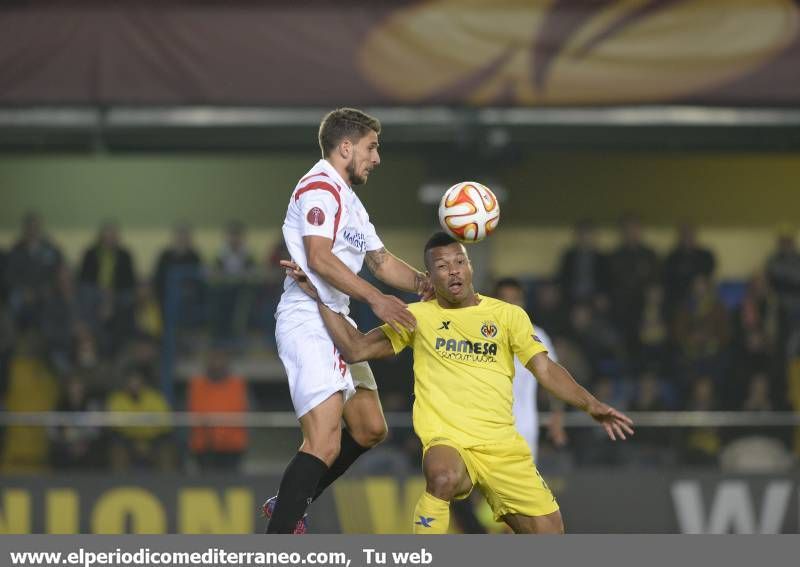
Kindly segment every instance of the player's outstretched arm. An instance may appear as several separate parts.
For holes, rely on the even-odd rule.
[[[321,302],[316,289],[300,267],[292,261],[281,260],[280,265],[285,268],[287,276],[291,277],[305,293],[316,300],[324,323],[334,343],[346,362],[352,363],[379,358],[387,357],[395,354],[390,341],[379,328],[374,329],[365,335],[349,323],[344,317],[328,308],[325,304]]]
[[[611,440],[626,439],[626,435],[634,435],[632,420],[621,412],[599,401],[590,393],[576,382],[566,369],[549,358],[546,353],[539,353],[531,358],[526,366],[534,375],[542,386],[561,400],[583,410],[604,427]]]
[[[390,325],[395,331],[400,332],[399,324],[411,330],[415,327],[416,322],[413,316],[408,310],[406,304],[398,298],[381,292],[371,284],[352,272],[332,251],[332,240],[321,236],[306,236],[303,238],[309,267],[327,282],[342,292],[351,297],[369,304],[373,312],[383,321]]]
[[[365,258],[365,262],[370,271],[383,282],[397,289],[410,292],[416,292],[424,300],[430,299],[433,295],[433,288],[429,278],[426,274],[417,270],[390,252],[383,247],[377,250],[367,251]]]
[[[354,327],[341,315],[333,311],[317,299],[317,304],[324,323],[335,345],[347,363],[354,363],[395,355],[391,342],[379,327],[364,334]]]

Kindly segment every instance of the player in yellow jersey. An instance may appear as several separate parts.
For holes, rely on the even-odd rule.
[[[515,429],[512,411],[512,386],[515,354],[537,378],[541,385],[559,398],[583,410],[603,426],[612,440],[633,434],[631,419],[600,401],[575,382],[568,372],[548,357],[546,349],[534,334],[532,323],[523,308],[475,293],[472,283],[472,269],[465,247],[445,233],[436,233],[425,246],[425,261],[435,292],[435,299],[408,305],[417,322],[416,328],[398,333],[386,324],[364,335],[341,316],[318,302],[322,317],[337,348],[349,363],[390,356],[410,346],[414,353],[415,399],[413,411],[413,426],[423,445],[423,469],[427,486],[415,509],[414,533],[448,533],[450,501],[468,496],[475,485],[483,492],[497,519],[505,521],[515,533],[563,533],[564,527],[557,502],[535,467],[528,445]],[[308,294],[316,294],[297,267],[287,263],[287,273],[302,283]]]

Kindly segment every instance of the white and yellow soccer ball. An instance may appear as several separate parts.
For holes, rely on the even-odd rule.
[[[499,222],[500,210],[498,199],[489,188],[477,182],[465,181],[456,184],[449,188],[441,198],[438,213],[440,224],[444,231],[463,243],[472,243],[481,241],[495,230]]]

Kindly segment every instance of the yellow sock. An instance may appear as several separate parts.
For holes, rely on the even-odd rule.
[[[448,534],[450,511],[450,503],[436,497],[425,491],[418,501],[414,513],[414,517],[413,534]]]

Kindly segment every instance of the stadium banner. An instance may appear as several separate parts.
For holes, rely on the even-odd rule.
[[[709,564],[731,567],[751,567],[769,558],[771,563],[795,562],[798,538],[741,537],[720,539],[711,536],[679,539],[675,536],[637,535],[630,536],[596,535],[538,538],[499,538],[448,536],[429,538],[413,536],[235,536],[231,537],[193,536],[119,536],[105,537],[84,535],[67,538],[54,536],[9,536],[0,538],[0,565],[38,567],[54,565],[107,566],[195,565],[222,567],[264,566],[291,567],[304,565],[339,567],[400,566],[464,567],[498,565],[507,567],[528,566],[533,564],[610,566],[647,565],[651,567]]]
[[[71,475],[4,477],[0,486],[0,534],[73,534],[84,533],[107,534],[250,534],[263,532],[265,525],[258,512],[265,497],[275,494],[280,476],[168,476],[147,474],[87,476]],[[732,476],[708,472],[665,472],[605,469],[546,476],[559,501],[568,533],[630,533],[753,534],[798,533],[800,481],[796,473],[785,475]],[[311,533],[395,534],[410,533],[414,506],[425,485],[422,477],[343,477],[309,509]],[[494,533],[502,527],[493,523],[480,498],[476,498],[478,518]]]
[[[396,0],[385,2],[193,1],[47,2],[5,2],[0,9],[0,104],[152,104],[161,105],[208,104],[290,106],[373,105],[445,105],[572,106],[685,103],[730,106],[790,106],[800,104],[800,14],[799,0],[664,0],[576,2],[562,0]]]

